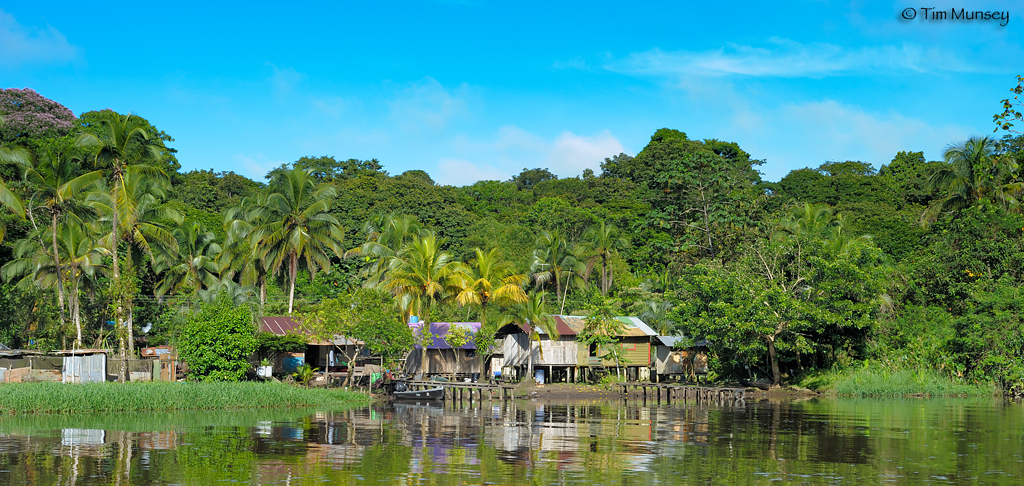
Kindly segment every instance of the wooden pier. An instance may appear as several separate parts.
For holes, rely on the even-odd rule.
[[[660,383],[638,382],[633,383],[617,383],[627,400],[631,399],[642,400],[646,403],[649,399],[661,405],[663,396],[666,404],[670,404],[674,402],[714,403],[725,404],[739,402],[745,400],[745,388],[705,387]]]
[[[468,400],[472,403],[475,396],[478,401],[499,399],[503,401],[513,399],[515,385],[501,384],[455,382],[418,381],[408,381],[409,390],[419,390],[443,387],[446,401],[459,401]]]

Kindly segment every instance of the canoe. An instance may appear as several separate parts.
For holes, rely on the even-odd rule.
[[[395,400],[417,400],[421,401],[426,400],[444,400],[444,387],[436,387],[423,390],[393,391],[392,395]]]

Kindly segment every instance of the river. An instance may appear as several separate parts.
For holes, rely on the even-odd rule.
[[[987,399],[816,399],[797,402],[749,402],[737,406],[637,405],[618,401],[558,402],[528,401],[475,403],[471,406],[381,405],[342,411],[274,410],[80,416],[17,416],[0,419],[0,484],[210,484],[216,482],[260,484],[593,484],[597,485],[698,484],[762,484],[777,481],[814,484],[938,483],[1024,484],[1024,407],[1020,403]]]

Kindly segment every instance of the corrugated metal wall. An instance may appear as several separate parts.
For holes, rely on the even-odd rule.
[[[93,354],[95,355],[73,356],[67,356],[63,357],[62,379],[64,383],[97,383],[104,382],[106,378],[106,354]]]

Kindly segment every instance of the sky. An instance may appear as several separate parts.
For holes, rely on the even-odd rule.
[[[658,128],[675,128],[693,138],[735,141],[762,164],[764,179],[776,181],[792,170],[833,161],[860,160],[881,167],[899,151],[923,151],[929,160],[939,160],[946,145],[972,136],[993,134],[993,117],[1022,73],[1024,9],[1019,2],[988,1],[920,7],[921,2],[791,2],[782,7],[771,2],[525,2],[427,0],[403,2],[260,3],[108,2],[101,6],[79,2],[0,2],[0,88],[31,88],[79,113],[107,108],[144,117],[171,136],[183,170],[233,171],[260,180],[272,168],[308,155],[380,160],[389,174],[425,169],[438,183],[462,186],[481,180],[506,180],[526,168],[544,167],[561,177],[575,177],[617,153],[638,154]],[[1009,16],[994,20],[934,19],[965,7]]]

